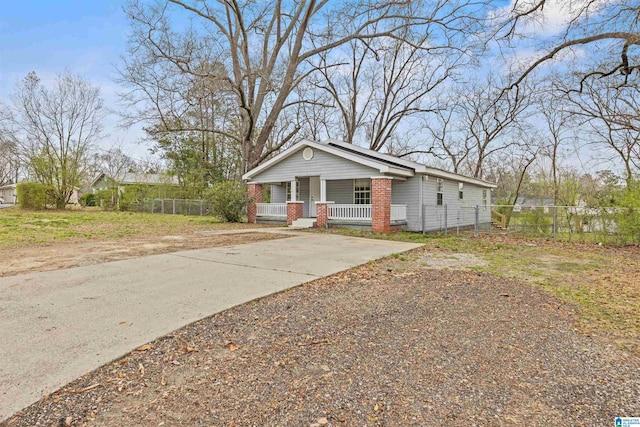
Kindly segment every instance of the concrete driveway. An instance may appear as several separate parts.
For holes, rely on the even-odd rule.
[[[308,233],[284,239],[234,246],[178,252],[42,273],[32,273],[0,279],[0,413],[0,421],[87,372],[123,355],[139,346],[189,323],[242,303],[347,269],[374,259],[415,248],[420,245],[333,235]]]

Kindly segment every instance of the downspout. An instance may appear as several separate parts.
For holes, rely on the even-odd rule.
[[[425,234],[424,233],[424,224],[423,213],[424,209],[423,202],[423,185],[424,177],[427,175],[420,175],[419,182],[419,218],[421,225],[421,233]]]

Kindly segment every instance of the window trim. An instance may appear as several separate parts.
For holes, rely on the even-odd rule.
[[[363,178],[365,179],[353,179],[353,204],[362,205],[371,205],[371,196],[372,186],[371,179]],[[368,199],[368,203],[359,203],[356,194],[361,193],[368,196],[363,199],[366,200]],[[368,190],[356,190],[358,187],[358,181],[362,182],[367,181],[369,185],[365,186],[359,186],[361,187],[368,188]]]
[[[290,200],[291,202],[291,181],[286,181],[285,197],[285,201],[289,202]],[[300,201],[300,182],[297,178],[295,179],[296,183],[296,201]]]

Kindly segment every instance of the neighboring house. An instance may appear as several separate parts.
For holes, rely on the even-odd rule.
[[[533,210],[537,208],[544,207],[548,208],[554,206],[554,200],[551,198],[537,198],[519,197],[516,201],[515,205],[519,205],[522,210]]]
[[[108,177],[105,173],[101,173],[91,182],[90,187],[94,193],[98,191],[114,188],[116,185],[121,193],[126,185],[170,185],[175,186],[179,185],[177,177],[157,174],[133,173],[128,172],[123,174],[121,179],[114,183],[114,180]]]
[[[2,186],[0,186],[0,199],[2,199],[5,204],[18,204],[17,189],[17,183]],[[70,197],[68,204],[72,204],[77,205],[79,200],[78,192],[78,188],[76,187]]]
[[[9,204],[17,204],[17,192],[16,190],[17,184],[8,184],[0,187],[0,200],[3,200],[0,203]]]
[[[475,206],[479,206],[479,223],[487,227],[491,224],[490,191],[495,184],[430,167],[411,161],[335,140],[320,142],[302,140],[292,147],[243,175],[249,186],[249,194],[252,199],[247,211],[250,222],[286,222],[290,224],[324,227],[329,226],[349,226],[387,232],[403,229],[414,231],[432,231],[447,228],[473,226],[475,222]],[[260,203],[264,186],[270,186],[270,203]]]

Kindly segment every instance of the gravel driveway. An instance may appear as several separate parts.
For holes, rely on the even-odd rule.
[[[615,416],[639,416],[640,409],[639,358],[577,333],[574,328],[575,313],[556,299],[529,285],[468,270],[450,270],[450,263],[432,263],[434,256],[420,247],[407,255],[392,257],[312,282],[298,288],[237,307],[190,325],[97,370],[34,405],[7,421],[10,426],[44,425],[171,426],[175,425],[260,426],[384,425],[389,426],[612,426]]]

